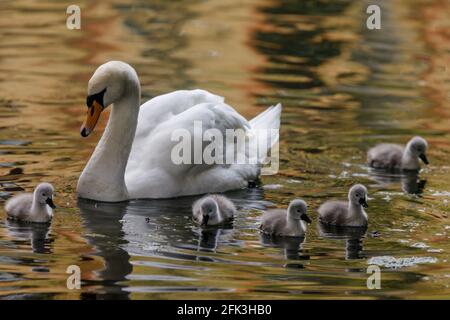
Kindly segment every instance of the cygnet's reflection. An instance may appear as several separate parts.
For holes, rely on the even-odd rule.
[[[391,184],[400,183],[403,191],[406,193],[419,195],[423,193],[427,180],[420,178],[418,172],[414,171],[406,172],[393,172],[377,169],[369,168],[369,174],[372,180],[378,184],[382,186]]]
[[[209,251],[216,252],[218,246],[221,241],[225,242],[227,239],[231,239],[233,235],[233,231],[234,231],[232,226],[222,226],[218,227],[213,227],[205,229],[201,229],[197,230],[198,236],[198,251]]]
[[[367,231],[367,227],[350,227],[336,226],[324,224],[319,222],[318,227],[319,235],[325,238],[337,240],[345,240],[346,257],[345,258],[349,260],[352,259],[359,259],[364,258],[363,247],[363,242],[362,240],[365,235]]]
[[[52,246],[53,240],[50,236],[50,224],[44,223],[29,223],[17,221],[6,219],[6,225],[8,230],[8,234],[13,238],[20,241],[30,241],[33,253],[52,253]]]
[[[260,235],[260,240],[263,246],[279,248],[283,250],[285,259],[289,261],[290,260],[309,260],[309,255],[304,255],[302,251],[303,250],[302,245],[305,241],[305,237],[284,237],[274,236],[262,233]],[[290,268],[304,268],[303,264],[295,262],[297,263],[289,263],[285,264],[285,267]]]
[[[53,241],[50,235],[50,223],[29,223],[17,221],[6,219],[6,226],[8,229],[8,233],[11,237],[21,241],[31,241],[31,248],[34,253],[52,253],[52,249],[51,245]]]

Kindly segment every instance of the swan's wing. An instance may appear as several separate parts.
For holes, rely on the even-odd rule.
[[[281,209],[274,209],[266,211],[261,220],[260,229],[264,232],[268,234],[274,234],[276,235],[282,233],[284,227],[286,223],[286,211]]]
[[[220,183],[225,191],[227,186],[236,185],[236,179],[244,179],[242,175],[256,176],[258,172],[254,165],[250,169],[242,166],[233,170],[233,165],[221,164],[205,164],[201,158],[201,165],[194,159],[196,154],[203,154],[208,143],[196,144],[199,140],[201,143],[203,133],[210,129],[220,132],[224,136],[225,151],[241,152],[234,149],[234,142],[226,143],[225,135],[228,129],[241,129],[245,132],[249,131],[250,126],[247,120],[230,107],[222,102],[210,102],[195,105],[180,112],[180,108],[175,108],[178,112],[163,116],[160,120],[148,134],[143,134],[143,130],[135,137],[126,172],[127,187],[133,196],[146,197],[155,193],[173,196],[179,195],[204,193]],[[191,157],[188,163],[184,162],[180,164],[175,163],[172,152],[175,146],[180,144],[181,140],[175,133],[181,133],[187,134],[191,143]]]
[[[218,130],[223,136],[225,141],[225,136],[228,129],[241,129],[245,132],[249,127],[248,122],[231,107],[223,103],[201,103],[176,114],[171,115],[162,120],[151,130],[146,134],[141,130],[140,135],[136,135],[130,156],[129,162],[135,161],[130,168],[138,168],[144,165],[171,166],[174,164],[171,157],[173,148],[182,141],[184,137],[189,137],[188,143],[192,146],[191,158],[194,158],[195,154],[202,152],[203,153],[206,143],[201,144],[198,150],[196,143],[203,141],[203,134],[211,129]],[[189,170],[189,164],[182,169]],[[191,163],[194,165],[195,159],[192,159]]]
[[[382,168],[393,168],[401,166],[401,161],[403,153],[403,147],[399,145],[395,144],[391,144],[383,143],[385,144],[380,144],[370,149],[367,154],[367,161],[370,166],[377,168],[377,167]]]
[[[336,201],[332,200],[326,202],[320,206],[318,210],[319,214],[319,221],[327,224],[336,225],[343,225],[347,216],[348,212],[348,202],[342,201]]]
[[[195,90],[179,90],[155,97],[143,104],[140,108],[136,133],[135,140],[143,139],[150,134],[153,129],[158,125],[169,120],[173,117],[201,103],[224,103],[224,98],[210,93],[204,90],[197,89]]]
[[[33,199],[33,195],[26,193],[24,194],[20,194],[8,200],[5,206],[5,208],[8,217],[15,219],[23,219],[27,217],[30,213]]]
[[[236,208],[233,202],[227,198],[221,195],[216,194],[214,195],[210,195],[216,200],[225,220],[232,220],[236,211]]]

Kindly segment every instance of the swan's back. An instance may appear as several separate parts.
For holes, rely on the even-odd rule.
[[[275,235],[280,235],[284,233],[286,226],[286,221],[287,215],[286,210],[280,209],[273,209],[265,212],[262,218],[260,228],[263,232],[268,234]]]
[[[20,194],[7,201],[5,205],[5,210],[9,218],[16,219],[23,219],[30,215],[31,211],[31,208],[33,200],[33,194],[29,193]]]
[[[222,216],[225,220],[230,220],[233,218],[236,211],[236,208],[233,202],[227,198],[223,196],[216,194],[210,196],[217,202],[217,203]]]
[[[263,130],[265,126],[276,126],[268,129],[279,129],[281,106],[274,107],[256,117],[257,121],[248,121],[230,106],[224,103],[223,98],[202,90],[183,90],[156,97],[141,106],[136,133],[126,169],[125,180],[130,198],[166,198],[207,193],[218,193],[248,187],[248,181],[253,181],[257,179],[260,173],[260,163],[249,161],[249,157],[244,145],[239,145],[225,138],[228,130],[242,130],[248,140],[253,126]],[[194,159],[199,154],[204,155],[209,144],[204,141],[203,133],[211,129],[221,132],[223,138],[224,154],[233,154],[233,159],[244,159],[245,163],[230,163],[214,161],[208,165],[201,156],[200,163]],[[174,163],[173,154],[175,147],[185,142],[186,138],[176,135],[181,132],[185,132],[190,140],[191,151],[186,162],[183,154],[182,163]],[[196,141],[203,141],[199,151],[195,149]],[[176,154],[179,161],[180,156]]]
[[[149,135],[152,130],[158,125],[183,112],[191,108],[196,105],[203,103],[224,103],[224,98],[220,96],[212,94],[207,91],[199,89],[194,90],[180,90],[157,96],[151,99],[140,106],[135,141]]]
[[[334,225],[341,225],[345,223],[348,212],[348,202],[344,201],[327,201],[319,207],[319,221],[323,223]]]
[[[388,168],[393,169],[400,168],[403,154],[403,147],[399,145],[395,144],[380,144],[368,150],[367,159],[368,163],[371,167],[378,168]]]

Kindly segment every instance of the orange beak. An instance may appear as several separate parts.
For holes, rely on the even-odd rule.
[[[94,100],[92,105],[88,108],[88,110],[86,114],[86,118],[81,127],[80,132],[81,136],[86,137],[93,131],[99,119],[100,115],[104,108],[96,101]]]

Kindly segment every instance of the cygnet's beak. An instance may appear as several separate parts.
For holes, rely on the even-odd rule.
[[[103,97],[106,90],[106,89],[96,94],[87,97],[86,102],[88,108],[85,120],[81,126],[80,133],[82,137],[87,137],[94,129],[99,119],[101,112],[104,110]]]
[[[207,224],[209,219],[209,215],[203,215],[202,226],[207,226]]]
[[[365,198],[360,198],[359,200],[359,204],[363,206],[364,208],[368,208],[368,204]]]
[[[429,163],[429,162],[426,156],[427,155],[423,153],[419,155],[419,157],[427,166]]]
[[[46,204],[48,205],[53,209],[57,208],[56,207],[54,203],[53,202],[52,198],[50,197],[46,199]]]
[[[306,213],[305,213],[301,215],[301,220],[302,220],[308,223],[308,224],[312,223],[312,221]]]

